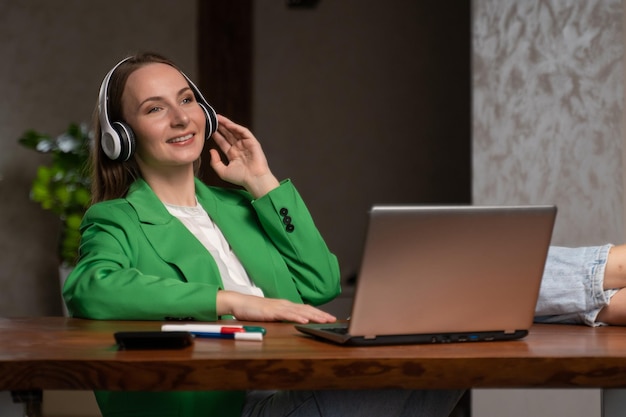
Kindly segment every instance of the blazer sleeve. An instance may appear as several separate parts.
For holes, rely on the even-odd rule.
[[[319,305],[330,301],[340,293],[340,271],[338,261],[335,255],[330,251],[315,224],[309,211],[300,195],[290,180],[284,180],[280,186],[259,199],[253,201],[253,205],[262,226],[274,245],[280,253],[289,270],[298,292],[304,302],[314,305]]]
[[[107,203],[93,205],[86,213],[81,226],[82,235],[79,262],[67,279],[63,289],[63,295],[70,314],[75,317],[116,320],[164,320],[168,317],[183,318],[212,321],[217,319],[215,300],[221,283],[216,266],[212,274],[204,274],[208,277],[215,276],[213,280],[207,278],[205,282],[187,282],[177,268],[159,258],[144,237],[134,210],[125,202],[114,204]]]

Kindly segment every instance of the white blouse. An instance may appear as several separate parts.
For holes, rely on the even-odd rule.
[[[170,213],[181,221],[188,229],[205,247],[213,257],[218,267],[225,290],[236,291],[241,293],[259,296],[263,297],[264,295],[261,289],[255,286],[244,269],[240,261],[232,250],[221,231],[201,205],[197,201],[195,207],[178,206],[169,204],[164,205]]]

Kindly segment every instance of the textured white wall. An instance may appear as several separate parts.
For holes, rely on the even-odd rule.
[[[623,167],[622,161],[624,93],[623,80],[623,9],[621,0],[523,0],[473,0],[473,197],[476,204],[556,203],[559,209],[553,242],[567,246],[588,245],[606,242],[622,243],[624,238]],[[557,416],[588,417],[601,415],[602,391],[596,390],[473,390],[473,417],[520,416],[553,417]],[[615,392],[618,403],[621,396]]]
[[[555,243],[571,246],[609,242],[622,243],[624,236],[622,186],[623,41],[622,4],[620,0],[553,1],[475,0],[473,8],[473,197],[476,204],[556,203],[559,209],[554,238]]]

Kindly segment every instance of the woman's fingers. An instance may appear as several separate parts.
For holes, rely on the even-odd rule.
[[[335,317],[317,308],[307,305],[294,303],[290,301],[281,299],[273,299],[235,293],[228,291],[220,291],[218,294],[218,311],[222,314],[232,314],[240,320],[261,321],[287,321],[299,323],[317,322],[322,323],[332,322],[337,321]]]

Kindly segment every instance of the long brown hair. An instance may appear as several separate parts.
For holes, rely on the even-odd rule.
[[[92,123],[95,135],[94,143],[91,149],[90,167],[92,180],[91,186],[92,204],[107,200],[124,197],[127,193],[131,184],[137,179],[141,177],[141,173],[133,155],[128,161],[120,162],[109,159],[104,152],[101,145],[101,135],[102,131],[100,123],[98,105],[96,104]],[[122,110],[122,96],[128,77],[136,70],[146,65],[154,63],[163,63],[180,70],[172,61],[156,53],[148,52],[134,55],[127,59],[117,67],[111,76],[108,87],[109,97],[108,115],[111,122],[116,121],[124,122]],[[194,165],[198,170],[200,161],[199,160]]]

